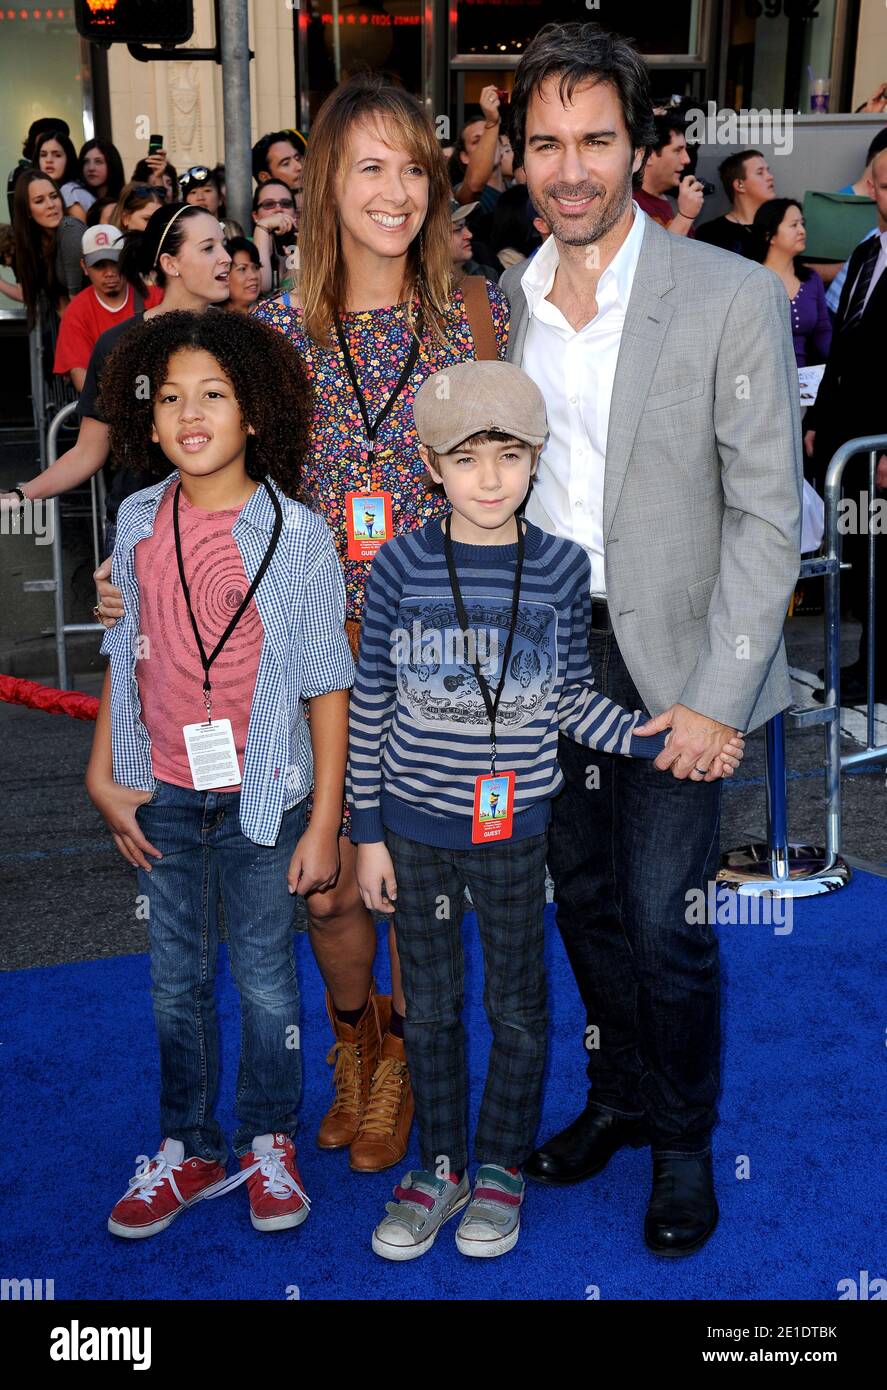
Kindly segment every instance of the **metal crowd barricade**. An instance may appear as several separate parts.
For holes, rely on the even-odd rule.
[[[802,708],[794,706],[771,719],[765,727],[766,749],[767,841],[730,850],[723,855],[717,882],[741,894],[785,898],[804,897],[834,891],[850,881],[850,867],[841,854],[841,772],[846,768],[887,760],[887,744],[874,744],[874,656],[876,605],[875,584],[875,478],[878,456],[887,451],[887,434],[850,439],[835,452],[827,470],[825,486],[825,554],[802,561],[800,578],[824,575],[825,701],[822,707]],[[842,567],[838,513],[844,469],[850,459],[864,452],[869,454],[867,602],[867,732],[865,749],[842,755],[840,747],[840,574]],[[824,726],[825,742],[826,804],[826,842],[823,848],[794,844],[788,840],[784,718],[788,716],[796,727]]]
[[[29,334],[29,349],[33,413],[38,443],[40,470],[44,470],[57,460],[59,428],[77,409],[78,393],[62,377],[48,376],[43,369],[47,329],[45,314],[39,309],[36,324]],[[55,640],[58,689],[68,689],[67,637],[75,633],[88,632],[101,634],[95,623],[66,623],[64,567],[61,531],[61,498],[55,497],[48,501],[48,516],[52,540],[53,578],[24,581],[23,590],[52,592],[54,601],[54,627],[43,631],[53,633]],[[100,563],[104,549],[105,497],[104,481],[100,473],[90,480],[90,512],[95,567]],[[48,330],[50,345],[54,348],[54,335],[51,326]]]

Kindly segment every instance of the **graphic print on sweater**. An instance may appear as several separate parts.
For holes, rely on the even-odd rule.
[[[416,722],[456,733],[468,726],[488,727],[489,720],[473,669],[474,654],[493,695],[499,683],[511,619],[511,603],[500,596],[475,595],[465,600],[469,628],[462,634],[453,600],[435,595],[403,597],[398,608],[398,627],[392,635],[392,658],[397,666],[397,684],[403,702]],[[557,613],[551,603],[522,602],[519,606],[511,655],[497,716],[497,729],[519,729],[536,716],[550,696],[557,678]]]

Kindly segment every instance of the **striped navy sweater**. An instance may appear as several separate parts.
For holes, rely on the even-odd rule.
[[[423,528],[395,537],[377,551],[368,580],[356,678],[350,706],[348,793],[354,842],[382,842],[385,828],[421,843],[454,848],[470,848],[475,779],[490,772],[490,723],[471,663],[475,652],[492,694],[498,685],[511,616],[518,545],[484,546],[453,542],[453,555],[468,619],[467,636],[460,630],[445,560],[442,525],[437,518]],[[550,801],[564,781],[556,759],[559,731],[593,749],[641,757],[656,757],[666,736],[637,737],[632,730],[646,718],[641,711],[629,712],[595,690],[588,652],[590,570],[586,554],[577,544],[551,535],[526,522],[525,551],[517,625],[496,724],[497,771],[515,771],[513,839],[541,834],[550,819]]]

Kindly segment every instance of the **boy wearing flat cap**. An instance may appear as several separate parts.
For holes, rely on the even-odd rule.
[[[547,429],[543,396],[528,375],[506,361],[461,362],[428,378],[415,396],[414,415],[424,464],[451,504],[450,514],[383,544],[376,554],[369,578],[350,718],[348,790],[361,894],[370,910],[393,913],[406,999],[405,1044],[410,1063],[423,1168],[405,1174],[372,1237],[375,1253],[392,1260],[412,1260],[430,1249],[442,1224],[464,1208],[455,1241],[462,1254],[485,1257],[503,1254],[517,1243],[524,1186],[520,1168],[532,1150],[539,1112],[547,1027],[543,945],[546,843],[550,800],[563,782],[556,758],[559,731],[590,747],[632,756],[656,757],[666,735],[644,736],[645,713],[622,708],[595,690],[586,641],[590,603],[590,562],[579,545],[547,533],[520,517]],[[485,963],[485,1005],[493,1037],[474,1149],[480,1165],[472,1192],[467,1171],[467,1083],[462,1022],[463,966],[460,928],[466,887],[475,908]],[[737,739],[720,754],[726,766],[738,766],[742,743]]]

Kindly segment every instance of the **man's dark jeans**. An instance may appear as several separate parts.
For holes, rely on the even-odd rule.
[[[597,752],[561,736],[558,757],[567,784],[553,800],[548,862],[554,880],[558,923],[586,1011],[590,1102],[628,1116],[646,1115],[654,1151],[694,1153],[706,1151],[717,1115],[720,1039],[718,942],[708,921],[698,923],[692,890],[704,890],[717,872],[719,856],[720,783],[679,780],[654,768],[652,762]],[[589,648],[596,684],[602,692],[631,709],[646,709],[627,671],[613,632],[591,629]]]

